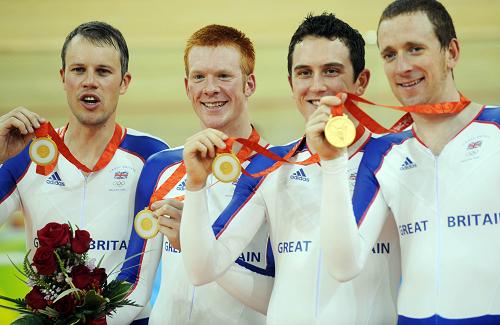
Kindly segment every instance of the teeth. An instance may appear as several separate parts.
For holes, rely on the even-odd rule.
[[[405,87],[410,87],[416,85],[422,81],[422,79],[419,79],[411,82],[405,83],[400,83],[400,86]]]
[[[313,105],[318,106],[320,105],[320,101],[319,99],[317,100],[306,100]]]
[[[226,103],[224,102],[208,102],[204,103],[204,105],[210,108],[219,107],[223,106]]]
[[[82,99],[85,101],[92,102],[97,102],[97,98],[93,96],[86,96]]]

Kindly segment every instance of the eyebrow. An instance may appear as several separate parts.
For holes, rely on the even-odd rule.
[[[223,70],[216,70],[215,73],[218,74],[224,74],[233,75],[234,73],[229,70],[225,69],[221,69]],[[194,70],[189,71],[189,75],[196,74],[206,74],[206,72],[201,70],[196,69]]]
[[[112,70],[114,69],[113,66],[101,64],[97,65],[97,68],[104,68]],[[81,63],[76,62],[76,63],[69,64],[68,67],[81,66],[87,66],[87,64]]]
[[[404,47],[406,48],[418,46],[424,46],[424,44],[422,42],[408,41],[404,43]],[[382,54],[395,50],[393,46],[388,46],[379,52]]]
[[[334,67],[342,69],[344,69],[345,66],[343,64],[336,62],[328,62],[330,63],[326,63],[320,66],[323,68],[328,67]],[[298,65],[294,67],[293,70],[294,71],[307,68],[310,68],[310,65]]]

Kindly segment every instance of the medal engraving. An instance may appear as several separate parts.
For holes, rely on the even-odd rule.
[[[324,130],[325,136],[328,142],[335,147],[340,148],[344,148],[350,145],[354,140],[356,133],[356,129],[354,125],[350,119],[344,114],[341,116],[336,116],[332,117],[328,120]]]
[[[153,215],[152,211],[146,208],[140,211],[134,218],[134,227],[136,232],[140,237],[144,239],[148,239],[153,238],[157,234],[159,230],[158,221]]]
[[[212,164],[212,171],[214,175],[219,181],[227,183],[232,182],[237,180],[241,172],[241,165],[238,159],[234,154],[230,153],[223,153],[221,154],[217,154]]]
[[[58,152],[57,146],[53,140],[48,137],[41,137],[33,140],[29,148],[29,154],[32,161],[38,165],[42,166],[46,166],[51,164],[57,158]]]

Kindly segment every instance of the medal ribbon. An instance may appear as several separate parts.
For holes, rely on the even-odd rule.
[[[183,160],[172,174],[152,195],[150,199],[149,208],[156,201],[163,199],[173,188],[186,174],[186,168]],[[236,155],[241,164],[249,158],[253,151],[250,147],[242,147],[240,151]],[[256,130],[252,126],[252,131],[248,139],[243,139],[257,144],[260,140],[260,136]],[[177,200],[183,201],[185,195],[183,195],[173,198]],[[231,147],[234,140],[234,138],[229,138],[226,142],[231,141]],[[230,146],[226,146],[226,148],[229,148],[227,152],[230,152]]]
[[[351,93],[347,93],[347,98],[345,104],[344,104],[348,112],[356,118],[359,122],[365,126],[372,132],[376,134],[391,133],[401,132],[413,123],[413,119],[410,114],[410,112],[423,114],[455,114],[460,112],[472,102],[460,93],[460,100],[457,102],[446,102],[434,104],[423,104],[408,106],[395,106],[378,104],[367,100]],[[355,102],[360,102],[365,104],[393,109],[406,112],[401,118],[388,129],[382,126],[361,109]],[[332,115],[334,110],[332,106]]]
[[[355,142],[364,134],[365,127],[374,133],[379,134],[400,132],[412,124],[413,122],[410,112],[425,114],[453,114],[461,111],[472,102],[460,93],[460,101],[456,102],[447,102],[435,104],[424,104],[408,106],[397,106],[383,105],[372,102],[351,93],[347,93],[347,98],[344,104],[348,112],[352,114],[359,122],[356,129]],[[302,141],[299,141],[283,158],[264,148],[256,143],[252,143],[245,139],[240,138],[236,139],[227,139],[225,152],[230,152],[230,145],[235,141],[267,157],[276,161],[272,166],[260,172],[253,174],[248,173],[243,167],[242,171],[246,176],[257,177],[264,176],[279,168],[282,164],[308,165],[316,163],[320,161],[319,156],[315,154],[303,161],[295,162],[289,161]],[[395,124],[388,129],[382,126],[356,105],[354,101],[361,102],[370,105],[384,107],[407,112],[404,116],[399,119]],[[332,116],[342,116],[343,105],[330,106]]]
[[[264,176],[270,173],[278,168],[285,163],[299,165],[308,165],[316,163],[320,161],[319,156],[315,154],[303,161],[296,162],[288,161],[293,155],[302,141],[298,141],[297,143],[283,158],[269,150],[263,147],[256,142],[249,140],[251,139],[237,138],[229,138],[225,140],[226,144],[226,148],[217,152],[222,153],[231,153],[231,147],[234,142],[237,142],[243,145],[243,148],[248,148],[250,152],[254,151],[260,154],[276,161],[272,166],[260,172],[252,174],[248,173],[243,167],[242,169],[242,173],[248,176],[253,177],[257,177]]]
[[[103,169],[110,162],[119,146],[122,135],[122,128],[117,124],[115,125],[115,129],[112,137],[103,153],[92,170],[80,162],[73,155],[65,144],[63,140],[55,130],[49,121],[41,124],[39,128],[35,130],[36,137],[50,137],[56,144],[59,151],[66,159],[80,170],[87,173],[94,172]],[[37,166],[36,171],[39,174],[46,176],[53,171],[57,162],[57,157],[50,165],[44,166]]]

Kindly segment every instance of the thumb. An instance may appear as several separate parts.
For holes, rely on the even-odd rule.
[[[320,99],[320,104],[330,106],[337,106],[342,104],[343,102],[340,97],[334,96],[325,96]]]

